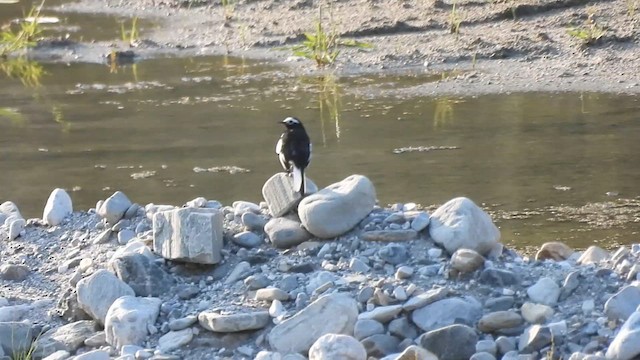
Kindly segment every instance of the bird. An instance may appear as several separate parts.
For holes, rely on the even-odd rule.
[[[304,172],[310,162],[312,146],[310,139],[301,121],[294,117],[287,117],[278,123],[285,125],[285,130],[282,134],[276,145],[275,151],[284,170],[293,177],[294,190],[304,197],[305,189],[305,179]]]

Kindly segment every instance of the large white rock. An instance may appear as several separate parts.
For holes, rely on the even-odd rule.
[[[357,340],[351,336],[339,334],[325,334],[319,338],[311,347],[309,351],[309,360],[322,360],[331,359],[354,360],[367,360],[367,353],[363,345]]]
[[[629,285],[624,287],[605,302],[604,309],[605,313],[610,320],[626,320],[634,313],[640,304],[640,288],[632,285]]]
[[[64,218],[73,212],[72,200],[68,194],[64,189],[57,188],[52,191],[49,197],[44,208],[43,215],[43,220],[48,224],[52,226],[60,224]]]
[[[117,191],[105,200],[102,204],[97,210],[98,215],[106,219],[109,224],[115,224],[121,219],[132,204],[132,203],[125,194],[120,191]]]
[[[372,182],[363,175],[352,175],[341,181],[333,184],[303,199],[298,206],[298,213],[302,223],[311,234],[321,238],[332,238],[343,234],[350,230],[354,227],[372,211],[376,201],[376,193]]]
[[[606,353],[606,359],[625,360],[635,359],[640,353],[640,311],[636,311],[627,319],[614,339],[611,343]]]
[[[110,272],[106,270],[100,269],[90,276],[79,281],[76,286],[78,304],[80,308],[101,324],[105,324],[105,318],[110,307],[117,298],[127,295],[134,296],[135,294],[133,289]]]
[[[106,342],[118,349],[125,345],[137,345],[142,346],[149,333],[149,327],[153,326],[159,314],[161,302],[160,298],[145,297],[147,298],[141,298],[133,296],[124,296],[119,298],[111,305],[106,316],[105,325]]]
[[[500,238],[500,231],[494,224],[489,215],[468,198],[463,197],[459,197],[449,201],[440,207],[431,215],[429,229],[430,236],[437,243],[441,245],[451,254],[461,248],[465,248],[474,250],[483,255],[486,255],[497,245]]]
[[[295,352],[302,353],[308,351],[315,341],[323,335],[328,334],[343,334],[352,335],[358,315],[357,301],[345,294],[334,293],[322,296],[292,317],[275,326],[268,335],[268,340],[271,348],[278,352],[284,353]]]
[[[4,214],[5,221],[11,218],[15,219],[19,218],[20,219],[24,219],[15,203],[14,203],[10,201],[7,201],[0,204],[0,214]],[[1,223],[0,223],[1,226],[3,224]]]
[[[159,212],[153,215],[153,250],[168,259],[205,264],[215,264],[221,261],[221,250],[223,246],[223,212],[217,209],[201,208],[183,208]]]

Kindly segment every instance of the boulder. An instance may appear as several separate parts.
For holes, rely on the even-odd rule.
[[[127,210],[131,207],[132,203],[124,193],[120,191],[117,191],[108,198],[107,198],[97,210],[98,215],[107,220],[108,223],[113,225],[117,223],[121,219],[122,219]]]
[[[347,232],[353,228],[371,212],[376,202],[375,188],[369,179],[360,175],[352,175],[341,181],[331,185],[303,199],[298,206],[298,213],[302,223],[310,233],[320,238],[334,238]]]
[[[300,222],[281,217],[279,218],[273,218],[266,223],[264,229],[273,245],[278,248],[287,248],[298,245],[310,239],[313,236],[304,228]]]
[[[221,251],[223,244],[223,214],[221,210],[204,208],[183,208],[155,213],[153,217],[153,251],[168,259],[205,264],[217,264],[222,260]]]
[[[136,296],[159,296],[168,292],[171,287],[175,284],[175,279],[147,256],[137,253],[127,254],[111,260],[109,264],[110,269],[117,275],[117,277],[130,286],[134,291]]]
[[[358,316],[358,309],[356,301],[346,294],[334,293],[322,296],[294,315],[274,327],[268,335],[268,340],[272,349],[281,353],[298,352],[307,352],[317,339],[326,334],[353,334],[354,326]]]
[[[119,279],[112,273],[106,270],[100,269],[90,276],[79,281],[76,286],[78,306],[99,323],[104,325],[107,312],[116,299],[126,295],[135,296],[134,290],[128,285]]]
[[[482,255],[488,255],[498,243],[500,236],[500,231],[493,223],[489,215],[468,198],[460,197],[451,200],[438,208],[431,216],[430,220],[429,231],[431,237],[436,243],[441,245],[451,254],[461,248],[473,249]]]
[[[105,323],[105,333],[107,343],[118,349],[125,345],[137,345],[142,346],[149,333],[149,328],[154,325],[159,314],[161,302],[160,298],[145,297],[147,298],[140,298],[132,296],[124,296],[117,299],[110,307],[107,313]]]
[[[475,347],[478,340],[478,337],[474,329],[468,326],[459,324],[454,324],[430,331],[420,336],[418,342],[422,347],[432,353],[440,359],[455,360],[468,360],[475,352]]]
[[[367,353],[363,345],[357,340],[351,336],[339,334],[326,334],[317,339],[309,350],[309,360],[322,360],[331,359],[354,360],[367,360]]]
[[[440,300],[413,311],[412,316],[412,320],[418,327],[424,331],[429,331],[453,324],[462,324],[473,325],[479,320],[482,314],[482,306],[475,298],[471,297],[459,298],[461,297],[453,297]]]
[[[43,220],[49,225],[54,226],[60,224],[66,216],[70,215],[73,211],[72,200],[66,191],[57,187],[52,192],[49,197],[44,208],[43,215]]]

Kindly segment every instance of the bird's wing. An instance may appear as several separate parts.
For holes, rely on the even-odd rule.
[[[283,141],[282,136],[278,141],[275,148],[275,153],[279,155],[282,153]]]
[[[312,143],[309,143],[309,148],[308,146],[309,151],[308,160],[310,163],[312,156]]]

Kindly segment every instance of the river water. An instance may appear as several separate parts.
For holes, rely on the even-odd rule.
[[[473,97],[379,97],[366,90],[373,88],[402,88],[435,81],[442,75],[418,71],[406,74],[345,76],[295,76],[278,64],[223,57],[145,59],[134,66],[111,68],[103,64],[43,64],[46,73],[39,87],[27,87],[17,80],[0,77],[0,201],[13,200],[28,217],[39,216],[50,191],[57,186],[70,191],[76,209],[88,209],[117,190],[123,190],[134,202],[181,204],[199,195],[228,204],[235,200],[261,201],[261,184],[281,168],[273,151],[283,127],[277,122],[289,115],[302,119],[314,143],[313,159],[307,175],[322,187],[353,174],[364,174],[374,182],[380,203],[414,202],[430,207],[464,195],[490,210],[502,230],[503,241],[518,247],[534,246],[546,241],[561,240],[577,248],[596,243],[606,246],[640,241],[640,207],[638,203],[640,176],[640,102],[633,96],[590,93],[536,93],[492,95]]]

